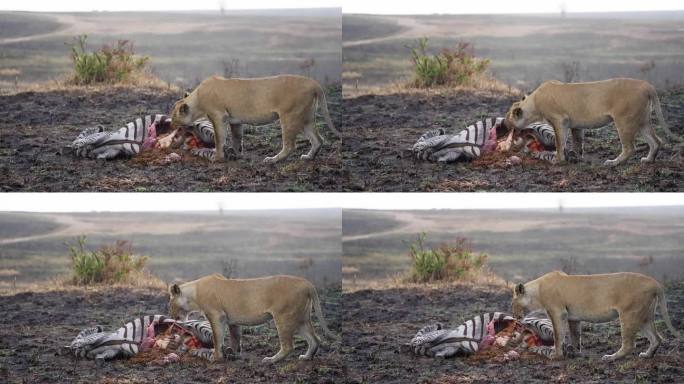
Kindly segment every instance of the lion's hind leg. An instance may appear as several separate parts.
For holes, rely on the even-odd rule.
[[[311,148],[308,153],[301,156],[301,159],[306,160],[311,160],[315,158],[320,149],[323,140],[314,122],[312,121],[305,125],[304,130],[305,135],[311,143]]]
[[[662,341],[662,337],[657,331],[655,324],[655,309],[657,302],[655,299],[650,306],[648,310],[648,317],[644,324],[642,325],[641,330],[644,335],[649,341],[649,346],[647,351],[640,353],[639,356],[643,358],[648,358],[652,357],[660,345]]]
[[[601,360],[607,361],[611,361],[619,359],[629,354],[634,350],[635,342],[635,336],[641,325],[639,319],[633,316],[630,316],[623,312],[619,313],[621,329],[621,348],[616,353],[609,355],[604,355]]]
[[[299,359],[305,360],[309,360],[313,358],[317,351],[319,347],[320,343],[320,338],[316,334],[312,323],[310,319],[307,319],[301,327],[298,333],[307,341],[307,350],[305,354],[299,356]]]
[[[613,166],[621,164],[629,158],[635,152],[635,137],[636,129],[632,129],[634,124],[641,124],[637,121],[631,121],[625,118],[626,119],[614,120],[615,126],[617,130],[621,144],[622,150],[620,154],[614,159],[605,161],[603,165]]]
[[[289,355],[293,349],[293,338],[295,331],[291,325],[293,323],[286,318],[273,316],[276,326],[280,343],[280,349],[276,355],[269,357],[265,357],[262,362],[276,363]]]
[[[662,141],[656,134],[654,127],[648,122],[642,126],[641,131],[640,131],[648,145],[649,149],[648,155],[645,157],[643,157],[639,160],[643,163],[649,162],[653,162],[659,151]]]
[[[293,126],[291,119],[283,117],[281,119],[282,143],[283,147],[279,153],[272,157],[268,157],[264,158],[263,162],[268,163],[275,163],[284,159],[289,156],[294,149],[296,145],[295,141],[297,132],[296,127]]]

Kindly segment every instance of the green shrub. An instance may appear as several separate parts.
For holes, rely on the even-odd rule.
[[[127,82],[142,74],[149,59],[149,57],[144,56],[140,57],[135,55],[134,50],[133,43],[128,40],[118,40],[114,48],[106,44],[101,47],[98,51],[92,52],[87,52],[87,35],[82,35],[75,38],[75,42],[71,48],[71,56],[73,63],[74,74],[72,81],[78,85],[86,85],[98,83],[114,84]]]
[[[415,282],[452,281],[465,279],[481,272],[486,263],[487,255],[482,253],[476,255],[473,251],[470,241],[464,238],[458,237],[455,244],[443,244],[436,248],[426,248],[424,242],[426,237],[426,233],[421,233],[416,240],[410,245],[409,254],[411,261],[411,269],[408,277],[410,281]]]
[[[411,59],[413,67],[413,76],[412,85],[419,88],[427,88],[435,86],[470,86],[475,84],[484,74],[491,62],[487,59],[478,59],[474,57],[474,50],[472,44],[465,42],[459,42],[454,49],[445,48],[440,53],[432,55],[427,52],[428,44],[428,38],[423,37],[417,40],[416,44],[407,47],[411,50]]]
[[[86,249],[86,236],[81,236],[76,239],[76,244],[68,244],[72,263],[72,283],[78,285],[88,285],[100,283],[109,284],[127,282],[142,275],[145,266],[148,259],[146,256],[133,256],[131,243],[119,239],[114,245],[103,245],[96,251],[90,251]]]

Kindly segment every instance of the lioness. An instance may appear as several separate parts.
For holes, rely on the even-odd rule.
[[[616,353],[603,356],[603,360],[613,360],[621,358],[634,351],[636,331],[641,330],[650,342],[648,351],[640,353],[640,357],[652,357],[662,339],[655,327],[654,321],[656,304],[658,303],[661,315],[669,330],[679,339],[679,334],[672,326],[667,309],[663,288],[655,279],[641,274],[628,272],[591,275],[568,275],[558,270],[544,275],[535,280],[515,286],[513,290],[512,313],[516,318],[522,318],[525,312],[544,309],[553,323],[554,335],[555,358],[563,357],[563,342],[569,330],[571,345],[577,351],[579,347],[579,335],[581,321],[598,322],[607,322],[619,317],[621,328],[622,346]]]
[[[555,80],[542,83],[533,93],[512,105],[506,116],[507,125],[519,130],[534,122],[545,120],[554,127],[556,144],[557,162],[565,161],[565,147],[567,131],[572,130],[573,147],[581,159],[583,152],[583,129],[601,127],[613,121],[618,132],[623,150],[617,158],[605,161],[604,165],[617,165],[628,159],[634,152],[635,135],[640,131],[649,146],[648,156],[641,158],[641,162],[653,162],[662,143],[650,122],[651,110],[655,110],[658,122],[668,134],[672,135],[663,118],[662,112],[655,88],[646,81],[626,78],[618,78],[609,80],[581,83],[563,83]]]
[[[313,159],[319,150],[323,140],[315,124],[315,114],[317,106],[320,102],[321,111],[329,129],[339,136],[339,132],[334,127],[328,111],[325,94],[319,83],[312,79],[293,75],[282,75],[270,77],[247,79],[230,79],[214,76],[204,80],[197,88],[175,104],[171,114],[174,126],[191,126],[194,121],[206,116],[215,128],[216,161],[222,161],[224,157],[223,147],[226,139],[225,126],[231,129],[232,145],[236,155],[242,154],[242,124],[261,125],[270,123],[280,119],[282,134],[283,148],[275,157],[265,157],[264,162],[277,162],[287,157],[295,147],[296,135],[303,132],[310,142],[312,147],[308,153],[301,156],[302,159]]]
[[[218,274],[214,274],[180,285],[174,284],[169,287],[170,299],[169,307],[171,317],[176,318],[185,313],[201,310],[205,314],[211,325],[214,342],[214,360],[223,359],[223,344],[225,323],[229,324],[230,347],[235,353],[240,353],[240,325],[258,325],[266,322],[272,318],[276,326],[280,342],[280,350],[275,356],[263,358],[264,362],[277,362],[287,356],[293,350],[293,335],[298,334],[307,341],[307,351],[299,359],[311,359],[317,351],[320,341],[314,330],[311,320],[311,308],[317,314],[322,328],[327,337],[336,338],[327,327],[322,312],[318,295],[314,286],[303,278],[281,275],[250,279],[228,279]]]

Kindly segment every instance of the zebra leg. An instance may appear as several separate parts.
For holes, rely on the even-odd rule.
[[[236,157],[238,157],[242,154],[244,149],[243,146],[243,129],[242,124],[230,124],[231,136],[232,147]]]
[[[96,158],[99,160],[107,160],[115,158],[120,152],[121,151],[117,148],[110,148],[112,147],[108,148],[104,151],[98,154]]]
[[[239,325],[229,325],[229,333],[230,339],[229,348],[234,355],[239,356],[241,352],[241,329]]]
[[[113,359],[120,351],[117,349],[111,348],[113,349],[108,349],[100,353],[95,356],[95,360],[97,365],[100,366],[107,360]]]

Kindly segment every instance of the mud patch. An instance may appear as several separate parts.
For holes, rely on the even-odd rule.
[[[112,89],[39,92],[27,92],[9,96],[0,96],[0,102],[4,107],[0,115],[0,191],[273,191],[317,191],[336,190],[348,182],[348,173],[342,168],[340,139],[334,136],[320,118],[316,120],[321,133],[327,140],[315,161],[305,161],[298,158],[309,150],[308,140],[300,135],[295,152],[283,162],[275,165],[263,164],[262,160],[277,153],[281,147],[280,123],[259,127],[246,127],[244,140],[245,154],[238,160],[215,164],[184,153],[182,161],[168,164],[161,161],[167,152],[151,153],[138,158],[105,161],[77,158],[62,150],[85,128],[100,124],[109,129],[117,129],[138,116],[169,111],[178,95],[164,90],[113,88]],[[339,86],[326,89],[331,117],[339,126],[341,91]]]
[[[351,173],[352,183],[348,186],[350,190],[385,191],[647,191],[678,191],[684,189],[684,146],[667,138],[658,128],[658,134],[665,142],[654,164],[641,164],[638,159],[648,152],[643,145],[628,162],[616,168],[603,167],[603,161],[616,157],[621,149],[614,127],[586,131],[585,136],[585,157],[583,162],[554,166],[540,160],[524,158],[520,165],[509,165],[500,154],[494,154],[471,163],[435,164],[414,159],[409,149],[422,133],[441,127],[453,132],[482,117],[503,115],[515,99],[505,95],[479,92],[457,91],[450,94],[411,94],[367,95],[344,100],[342,129],[344,146],[343,157],[344,167]],[[684,141],[684,87],[659,92],[666,121],[674,134]]]
[[[601,355],[615,352],[619,347],[619,325],[615,322],[604,324],[584,324],[582,334],[583,357],[553,362],[537,355],[525,354],[519,360],[503,363],[477,355],[469,358],[437,359],[415,356],[409,353],[400,352],[400,345],[411,339],[417,330],[428,323],[441,322],[448,326],[457,326],[470,317],[487,311],[506,310],[511,307],[509,290],[493,287],[477,287],[463,286],[443,288],[414,288],[358,291],[344,294],[342,299],[343,355],[348,367],[350,379],[356,382],[409,383],[427,382],[436,383],[469,383],[476,382],[499,383],[524,382],[605,382],[624,383],[636,381],[666,383],[679,381],[684,372],[684,347],[671,341],[672,337],[657,316],[656,324],[665,340],[653,359],[641,359],[637,355],[611,363],[601,362]],[[684,323],[684,281],[666,285],[669,312],[675,328],[681,330]],[[648,342],[645,338],[637,338],[637,352],[645,350]]]
[[[3,315],[0,321],[0,381],[12,383],[26,382],[37,383],[90,383],[95,382],[118,383],[182,382],[189,383],[222,382],[285,382],[324,383],[341,382],[344,370],[339,354],[339,342],[324,340],[315,358],[311,361],[301,361],[296,358],[307,349],[303,340],[296,340],[294,353],[277,365],[263,365],[260,360],[277,352],[278,344],[277,334],[273,324],[244,328],[243,353],[239,360],[213,363],[196,358],[183,358],[180,362],[162,367],[154,364],[147,364],[150,359],[119,359],[104,363],[100,368],[93,360],[80,359],[59,353],[60,347],[69,343],[81,329],[98,323],[108,329],[115,329],[136,316],[166,312],[168,299],[165,292],[137,289],[107,288],[94,290],[58,291],[39,293],[27,292],[9,296],[0,296],[0,311]],[[341,333],[339,290],[319,290],[324,314],[332,331],[337,334]],[[317,332],[321,334],[319,325],[315,325]]]

